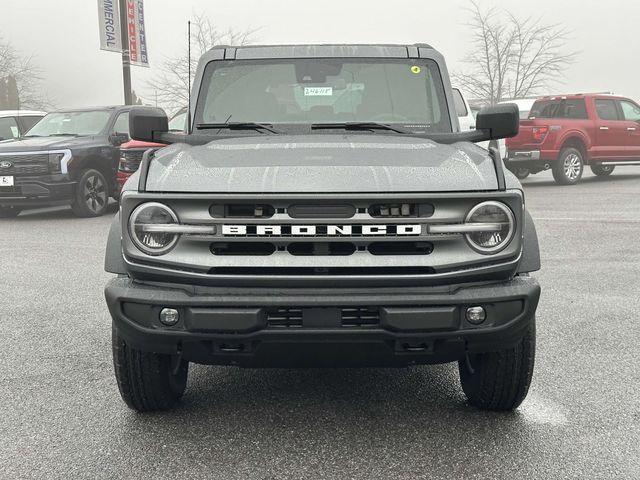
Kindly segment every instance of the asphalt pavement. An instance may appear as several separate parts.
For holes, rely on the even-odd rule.
[[[603,180],[586,173],[583,183],[573,187],[554,186],[549,172],[524,180],[528,206],[537,224],[544,268],[536,274],[544,290],[538,311],[538,343],[535,374],[530,394],[518,411],[506,414],[482,412],[466,405],[454,365],[400,369],[292,370],[245,370],[232,367],[192,366],[187,391],[180,407],[170,413],[139,415],[126,408],[118,394],[111,361],[110,320],[103,297],[103,286],[111,276],[103,271],[103,253],[111,215],[95,219],[76,219],[67,208],[30,212],[11,220],[0,220],[0,329],[2,373],[0,377],[0,478],[90,478],[351,479],[476,478],[481,479],[640,478],[640,378],[638,357],[640,332],[640,168],[631,167]]]

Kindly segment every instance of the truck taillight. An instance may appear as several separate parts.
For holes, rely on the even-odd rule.
[[[534,126],[532,130],[532,135],[535,142],[539,143],[543,142],[547,134],[548,134],[549,128],[548,126]]]

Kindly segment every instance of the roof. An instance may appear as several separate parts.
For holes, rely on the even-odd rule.
[[[0,117],[17,116],[44,116],[47,112],[40,111],[24,110],[0,110]]]
[[[211,49],[208,56],[223,59],[238,60],[249,59],[286,58],[368,58],[378,58],[382,57],[393,58],[417,58],[421,56],[419,51],[424,49],[435,50],[430,45],[424,44],[308,44],[293,45],[257,45],[235,46],[220,45]]]
[[[122,109],[129,109],[134,106],[132,105],[127,106],[123,105],[113,105],[109,106],[102,106],[86,107],[70,108],[66,108],[56,109],[50,113],[63,112],[73,112],[96,111],[106,111]]]

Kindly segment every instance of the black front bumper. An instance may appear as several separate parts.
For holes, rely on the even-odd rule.
[[[197,363],[259,367],[324,366],[398,366],[449,362],[464,358],[466,352],[489,352],[509,347],[517,343],[534,320],[541,288],[531,277],[519,277],[507,282],[479,285],[435,287],[351,289],[233,289],[172,285],[154,285],[136,282],[126,277],[118,277],[108,283],[105,292],[114,327],[127,344],[139,350],[168,354],[180,354],[187,360]],[[378,321],[373,324],[356,326],[345,325],[340,316],[356,307],[365,307],[378,314]],[[292,306],[301,312],[299,324],[288,326],[276,325],[271,322],[271,312]],[[487,312],[487,320],[479,327],[465,320],[466,307],[483,305]],[[176,308],[180,314],[180,322],[168,328],[159,322],[159,312],[164,307]]]
[[[0,206],[13,206],[21,208],[33,208],[45,206],[71,204],[74,194],[75,182],[70,179],[68,175],[62,174],[50,174],[52,175],[32,176],[18,176],[14,178],[14,187],[0,187]]]

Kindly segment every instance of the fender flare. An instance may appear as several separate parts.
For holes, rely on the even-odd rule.
[[[536,228],[532,218],[528,211],[525,210],[524,220],[523,243],[523,249],[522,256],[517,273],[526,273],[540,270],[541,266],[538,238]]]
[[[118,212],[114,217],[109,231],[105,254],[105,262],[104,267],[107,272],[126,276],[127,272],[122,254],[122,232],[120,218],[120,213]]]

